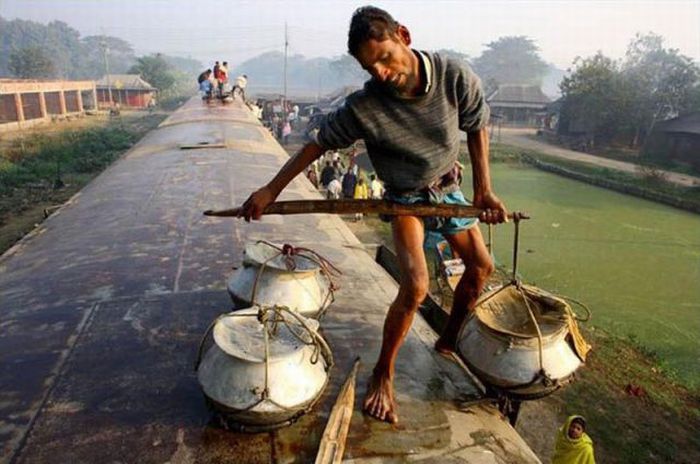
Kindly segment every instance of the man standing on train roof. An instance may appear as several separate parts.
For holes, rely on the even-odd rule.
[[[455,180],[459,177],[456,168],[460,145],[460,130],[465,131],[473,175],[473,205],[484,210],[479,219],[487,224],[507,221],[507,209],[491,188],[488,157],[489,147],[487,124],[489,113],[478,77],[464,64],[438,54],[412,50],[410,31],[382,9],[368,6],[356,9],[351,21],[348,39],[349,52],[371,76],[362,89],[348,96],[344,105],[328,115],[321,124],[315,141],[307,144],[287,162],[270,182],[252,194],[243,205],[241,215],[247,220],[260,218],[265,207],[273,202],[287,184],[327,150],[347,147],[358,139],[364,139],[370,159],[377,174],[385,184],[387,201],[406,204],[423,203],[468,204]],[[399,292],[386,317],[380,354],[369,383],[363,407],[366,413],[380,420],[395,423],[398,419],[393,387],[396,357],[420,304],[427,294],[429,279],[423,244],[426,229],[441,232],[468,267],[455,290],[454,303],[446,329],[437,340],[435,349],[447,355],[455,350],[458,334],[494,267],[475,218],[420,218],[412,216],[391,217],[393,237],[401,272]]]

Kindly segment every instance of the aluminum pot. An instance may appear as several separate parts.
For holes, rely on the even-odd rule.
[[[458,353],[472,371],[486,384],[519,399],[536,399],[550,394],[568,383],[582,362],[569,339],[569,318],[574,316],[567,302],[536,287],[508,284],[485,295],[461,331],[457,345]]]
[[[333,284],[328,268],[319,263],[315,255],[304,253],[286,254],[282,253],[283,247],[262,241],[245,244],[243,265],[234,272],[227,285],[228,291],[236,307],[247,307],[254,303],[266,306],[283,305],[307,317],[320,318],[333,300]]]
[[[310,409],[320,396],[328,381],[328,373],[333,363],[331,351],[317,332],[318,322],[293,313],[284,308],[265,308],[257,306],[229,313],[220,317],[210,326],[202,341],[197,367],[198,380],[209,403],[227,425],[242,431],[256,431],[269,430],[289,424]],[[213,334],[214,343],[202,357],[202,347],[210,330]]]

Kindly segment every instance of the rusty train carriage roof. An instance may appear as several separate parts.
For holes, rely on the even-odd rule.
[[[362,356],[356,403],[344,459],[350,462],[539,462],[522,440],[491,408],[481,407],[460,412],[455,401],[476,391],[462,370],[433,352],[435,334],[418,316],[397,361],[396,385],[401,423],[397,428],[367,418],[359,412],[367,377],[379,351],[384,314],[398,287],[370,257],[337,216],[268,217],[257,223],[202,217],[202,210],[236,205],[280,167],[287,155],[241,104],[207,107],[195,98],[148,135],[128,153],[0,259],[0,424],[1,462],[221,462],[312,462],[331,407],[355,356]],[[323,331],[337,358],[329,386],[315,409],[292,426],[269,433],[251,435],[228,432],[212,426],[193,369],[198,341],[211,319],[231,306],[224,286],[233,266],[240,264],[244,242],[254,238],[309,246],[330,259],[344,272],[337,298],[323,322]],[[286,199],[319,197],[307,180],[299,177],[281,196]],[[205,142],[226,144],[226,149],[179,150],[180,145]]]

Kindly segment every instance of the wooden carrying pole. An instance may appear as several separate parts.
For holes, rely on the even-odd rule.
[[[331,412],[319,446],[319,449],[316,457],[315,464],[341,464],[350,423],[354,407],[355,389],[355,382],[360,360],[358,356],[340,391]]]
[[[267,215],[272,214],[312,214],[316,213],[339,214],[353,214],[357,213],[376,214],[395,216],[405,215],[416,216],[470,217],[477,217],[484,211],[475,207],[462,205],[440,204],[436,205],[424,204],[417,204],[405,205],[378,200],[293,200],[275,202],[266,207],[263,214]],[[241,207],[223,210],[208,210],[203,213],[207,216],[228,217],[239,217]],[[514,218],[527,219],[528,217],[521,213],[513,213],[508,216]]]

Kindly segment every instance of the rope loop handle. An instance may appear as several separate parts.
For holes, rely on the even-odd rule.
[[[559,295],[559,297],[570,302],[575,304],[582,308],[585,313],[584,317],[579,316],[570,306],[569,311],[573,314],[571,314],[577,321],[582,322],[587,322],[592,318],[592,313],[589,307],[585,304],[573,298],[563,295]]]
[[[323,337],[315,330],[299,315],[286,306],[260,306],[255,314],[242,314],[238,311],[233,311],[221,314],[209,324],[199,344],[196,362],[194,367],[195,373],[201,364],[205,342],[215,326],[220,320],[226,317],[255,317],[263,327],[264,341],[264,358],[265,368],[264,385],[259,394],[259,400],[244,410],[248,410],[267,400],[284,409],[291,410],[273,401],[269,396],[270,348],[270,339],[277,335],[280,324],[284,324],[290,333],[304,345],[314,347],[309,359],[311,364],[317,364],[322,357],[324,364],[324,370],[328,373],[334,365],[332,351]],[[308,338],[304,337],[304,334],[295,330],[285,315],[291,315],[307,334]]]
[[[320,274],[328,281],[328,290],[315,318],[319,320],[323,317],[328,307],[335,301],[335,293],[340,287],[334,279],[343,274],[330,260],[313,250],[305,247],[295,247],[290,244],[285,244],[281,247],[265,240],[259,240],[255,243],[262,243],[274,249],[278,252],[266,260],[261,264],[253,284],[253,288],[251,294],[251,304],[256,304],[257,288],[260,280],[265,269],[270,261],[280,256],[283,256],[285,265],[288,271],[294,271],[298,267],[293,257],[298,256],[304,258],[316,264],[320,270]]]

